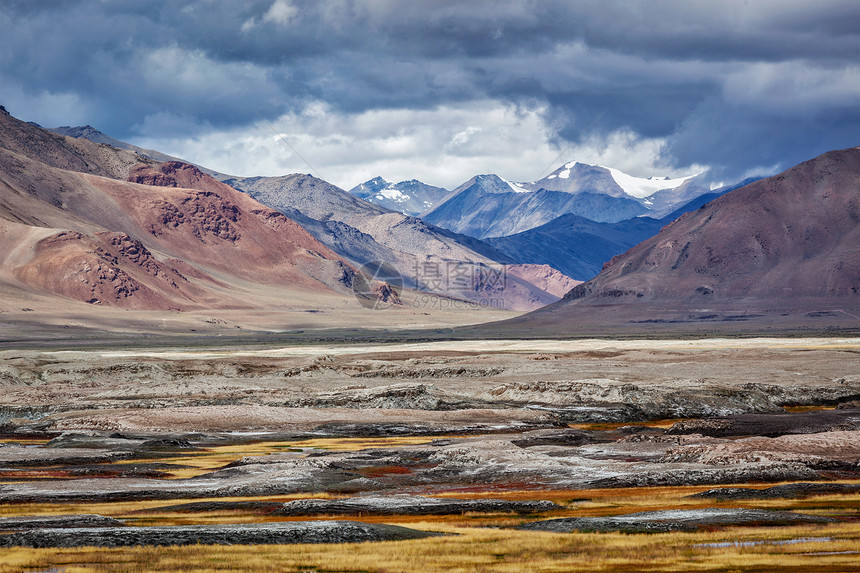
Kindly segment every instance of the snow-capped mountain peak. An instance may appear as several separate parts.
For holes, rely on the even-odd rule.
[[[597,164],[589,164],[576,161],[572,161],[564,165],[546,178],[547,180],[558,179],[569,179],[572,171],[578,166],[585,168],[598,168],[608,171],[614,181],[627,195],[639,199],[643,199],[659,191],[675,189],[691,179],[701,174],[701,172],[692,175],[676,178],[671,178],[667,176],[653,176],[645,178],[633,176],[614,168]]]
[[[659,191],[669,189],[675,189],[691,179],[701,174],[702,172],[683,177],[671,179],[668,177],[655,177],[641,178],[632,176],[610,167],[603,167],[608,170],[617,184],[629,195],[635,198],[643,199]]]
[[[444,189],[428,185],[414,179],[397,183],[390,182],[383,178],[378,176],[353,188],[349,192],[353,195],[371,203],[412,216],[415,216],[431,208],[447,195],[448,191]]]
[[[359,185],[353,189],[354,195],[359,192],[371,195],[393,184],[382,177],[378,176]]]

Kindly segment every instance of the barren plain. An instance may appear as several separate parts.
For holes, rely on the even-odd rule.
[[[647,565],[720,570],[852,570],[860,557],[860,338],[776,338],[673,340],[485,340],[350,344],[296,339],[291,345],[251,342],[213,345],[211,338],[174,347],[90,343],[70,351],[35,345],[0,351],[0,531],[4,572],[68,566],[75,570],[231,570],[265,557],[261,570],[381,571],[638,570]]]

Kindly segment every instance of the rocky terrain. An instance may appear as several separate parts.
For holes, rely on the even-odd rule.
[[[540,491],[860,479],[860,420],[857,340],[853,339],[654,342],[431,343],[398,345],[151,351],[2,352],[0,378],[3,384],[0,425],[8,442],[0,447],[0,504],[17,504],[49,499],[65,503],[285,496],[311,492],[354,496],[345,500],[289,502],[282,507],[267,500],[234,507],[272,515],[440,514],[464,512],[552,512],[552,504],[514,503],[503,496],[478,502],[440,501],[433,495],[479,488],[500,492],[525,488]],[[219,448],[250,448],[259,442],[286,444],[263,455],[239,455],[214,466],[198,465]],[[380,441],[357,449],[319,449],[313,440],[347,438]],[[229,502],[214,506],[206,500],[170,510],[195,512],[232,509]],[[19,440],[41,440],[35,449]],[[666,418],[687,418],[676,422],[654,422]]]
[[[565,518],[534,522],[521,526],[525,530],[567,533],[574,531],[621,531],[631,533],[646,533],[687,530],[718,525],[781,525],[801,523],[833,523],[831,519],[812,515],[762,510],[709,508],[693,510],[670,510],[638,513],[609,517]]]
[[[706,498],[726,500],[751,499],[798,499],[833,494],[855,494],[860,492],[860,484],[820,483],[793,483],[769,487],[763,489],[753,488],[713,488],[691,496],[697,498]]]
[[[402,527],[345,521],[312,521],[279,523],[222,525],[210,526],[200,525],[161,527],[138,527],[104,528],[81,527],[36,529],[0,535],[0,547],[24,546],[29,547],[84,547],[90,545],[105,547],[185,545],[200,544],[241,545],[311,543],[347,543],[417,539],[434,535],[430,533]]]
[[[342,514],[351,515],[358,513],[365,515],[433,515],[460,514],[469,512],[500,513],[514,512],[525,514],[537,513],[562,509],[560,505],[547,501],[517,501],[498,499],[475,499],[471,500],[436,498],[432,497],[397,494],[391,495],[368,495],[357,497],[330,500],[322,499],[309,499],[289,501],[273,512],[277,515],[291,516],[332,515]]]

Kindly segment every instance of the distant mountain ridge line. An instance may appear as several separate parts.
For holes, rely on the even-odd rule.
[[[465,271],[471,269],[473,284],[464,290],[461,285],[454,287],[444,280],[441,295],[481,302],[489,298],[505,300],[506,308],[523,309],[535,308],[561,298],[544,288],[528,281],[529,273],[511,274],[511,279],[501,291],[494,286],[490,291],[482,280],[483,267],[503,263],[517,262],[480,240],[437,227],[421,219],[409,216],[363,200],[323,180],[304,174],[293,174],[280,177],[231,178],[224,181],[263,203],[297,220],[321,241],[357,265],[380,262],[393,266],[402,275],[407,287],[423,289],[426,282],[416,275],[415,269],[433,268],[444,269],[450,262],[459,262]],[[572,280],[556,270],[550,278],[558,284]]]
[[[425,220],[457,232],[483,239],[513,235],[543,225],[564,214],[575,214],[598,222],[613,223],[636,216],[647,215],[659,218],[701,195],[711,192],[713,185],[706,172],[674,179],[632,177],[616,169],[575,161],[564,164],[542,180],[531,182],[513,183],[493,174],[475,176],[457,188],[439,205],[422,215]]]
[[[758,180],[750,178],[734,186],[725,187],[700,196],[683,205],[673,212],[659,219],[647,216],[640,216],[613,223],[602,223],[572,214],[565,214],[543,225],[513,235],[484,239],[491,245],[515,259],[550,265],[567,275],[580,280],[587,280],[597,275],[608,261],[644,240],[652,236],[684,213],[697,209],[706,203],[734,189]]]
[[[624,223],[632,218],[653,213],[655,197],[641,192],[641,186],[672,191],[691,184],[702,173],[670,179],[664,177],[636,178],[610,167],[573,161],[564,164],[542,180],[535,182],[515,183],[492,174],[475,176],[453,191],[426,185],[414,179],[395,183],[376,177],[352,189],[349,193],[376,206],[368,208],[368,203],[354,203],[339,194],[341,207],[325,213],[308,203],[281,204],[285,199],[267,199],[251,188],[260,181],[288,180],[300,176],[235,178],[219,174],[227,183],[268,203],[278,202],[280,211],[298,220],[327,245],[359,265],[368,258],[398,260],[389,238],[387,247],[379,243],[380,235],[365,225],[363,232],[346,222],[346,211],[364,212],[366,216],[380,216],[387,212],[398,211],[413,216],[428,207],[422,218],[438,233],[448,229],[455,233],[446,238],[481,253],[491,261],[542,264],[563,268],[566,275],[581,279],[592,277],[609,259],[659,230],[657,223],[647,217]],[[89,126],[56,128],[73,136],[104,140],[108,145],[123,145],[134,150],[140,149],[109,137]],[[470,204],[449,204],[471,184],[480,187],[480,201]],[[481,202],[491,201],[505,216],[487,216]],[[640,187],[640,192],[632,194],[621,186],[619,179],[627,178]],[[561,219],[570,212],[597,224],[582,222],[566,228],[573,219]],[[686,195],[701,193],[706,187],[700,183]],[[551,240],[537,238],[548,232]],[[535,238],[526,232],[537,228]],[[558,247],[574,241],[572,248]],[[438,215],[448,209],[447,219]],[[469,235],[489,242],[474,241]],[[677,192],[675,199],[685,195]]]
[[[712,189],[700,184],[684,193],[677,192],[679,187],[690,187],[693,180],[704,176],[705,172],[673,179],[657,176],[644,178],[631,176],[616,168],[574,160],[567,162],[539,181],[525,182],[513,182],[493,174],[476,176],[460,185],[453,192],[412,179],[393,183],[378,176],[351,189],[349,193],[393,211],[398,211],[411,216],[423,216],[432,212],[441,204],[448,201],[471,182],[487,178],[496,180],[501,185],[487,184],[485,191],[498,193],[508,191],[525,195],[541,191],[562,191],[568,193],[588,193],[638,201],[642,207],[638,210],[630,205],[577,208],[568,211],[597,221],[614,222],[653,211],[660,217],[668,212],[670,207],[678,205]],[[113,138],[88,125],[75,127],[65,126],[49,129],[56,133],[89,140],[132,151],[158,161],[188,161],[152,150],[141,148]],[[197,165],[204,172],[220,180],[249,178],[237,178]],[[528,229],[516,227],[503,233],[493,232],[489,236],[499,236],[519,232]],[[668,190],[680,196],[669,200],[656,198],[661,192],[664,196]],[[599,183],[587,185],[596,176],[590,171],[604,174]],[[654,192],[647,195],[640,190],[643,185],[652,187]],[[463,228],[456,229],[444,224],[440,226],[463,233]],[[560,201],[556,198],[552,203],[557,207]],[[430,221],[439,224],[431,215]],[[464,234],[481,237],[473,233]],[[582,172],[577,176],[574,171]]]
[[[515,262],[488,245],[470,237],[460,235],[354,197],[327,182],[299,174],[282,177],[232,177],[209,170],[237,190],[297,220],[328,247],[356,265],[375,260],[396,264],[406,275],[406,270],[417,267],[420,260],[457,260],[476,267],[475,280],[479,278],[478,265]],[[56,129],[78,139],[97,139],[114,148],[127,150],[154,163],[153,156],[164,161],[160,165],[167,171],[142,168],[132,175],[133,181],[150,185],[175,187],[182,185],[194,187],[215,185],[215,180],[204,183],[199,176],[193,176],[181,183],[175,180],[178,175],[188,178],[190,164],[176,158],[120,142],[86,125],[81,128],[60,128]],[[505,300],[509,308],[530,309],[559,299],[562,293],[552,294],[544,288],[557,292],[559,286],[571,280],[554,270],[554,274],[539,276],[544,287],[538,287],[525,279],[529,274],[513,275],[506,289],[490,293]],[[472,291],[450,293],[455,295],[475,298],[488,295],[477,281]],[[439,196],[447,195],[447,190],[425,186],[415,181],[409,181],[410,186],[433,191]]]
[[[641,333],[696,332],[804,332],[811,328],[826,329],[834,333],[860,331],[860,250],[860,147],[828,152],[770,177],[739,187],[670,222],[656,234],[610,260],[596,277],[570,290],[562,301],[511,321],[485,326],[489,332],[522,332],[526,329],[547,334],[618,331]]]

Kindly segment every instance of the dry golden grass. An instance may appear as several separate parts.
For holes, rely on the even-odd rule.
[[[0,573],[55,567],[69,573],[77,571],[377,571],[382,572],[413,571],[493,572],[534,571],[860,571],[860,554],[843,553],[860,550],[860,521],[826,525],[763,528],[749,527],[710,532],[655,534],[559,534],[498,529],[538,518],[533,516],[465,514],[452,516],[358,517],[361,521],[398,524],[418,529],[451,533],[450,537],[414,541],[340,545],[228,546],[195,546],[154,548],[4,549],[0,555]],[[819,514],[854,512],[860,504],[860,496],[823,496],[802,500],[761,500],[727,503],[682,498],[702,487],[522,492],[515,498],[552,498],[568,505],[568,509],[551,515],[606,515],[673,507],[739,506],[813,510]],[[67,513],[97,513],[123,518],[133,525],[173,525],[199,523],[244,523],[272,521],[278,519],[240,511],[219,511],[191,514],[166,511],[142,515],[136,512],[195,499],[101,504],[8,505],[0,507],[0,513],[46,514]],[[830,542],[812,541],[798,544],[716,548],[696,547],[704,543],[777,540],[830,537]],[[283,501],[303,496],[255,498],[229,498],[234,501],[262,500]]]
[[[834,410],[837,408],[834,406],[784,406],[784,409],[788,412],[795,413],[802,412],[817,411],[830,410]]]
[[[678,422],[688,420],[685,418],[679,418],[677,419],[668,419],[652,420],[647,422],[637,423],[623,422],[625,423],[590,423],[568,424],[568,427],[575,429],[594,431],[602,431],[615,430],[622,427],[634,425],[655,428],[666,429]]]
[[[120,518],[137,519],[140,511],[157,509],[157,508],[193,502],[211,502],[234,501],[238,502],[253,501],[263,501],[284,502],[296,499],[319,498],[328,499],[341,496],[335,496],[324,493],[314,493],[312,494],[296,494],[273,496],[251,497],[190,498],[167,500],[144,500],[136,501],[88,502],[0,504],[0,517],[10,517],[26,515],[39,515],[96,514]],[[174,512],[173,513],[187,518],[190,514]],[[170,512],[159,512],[152,515],[170,515]],[[237,512],[228,512],[234,517]],[[151,519],[148,515],[145,519]]]
[[[13,444],[25,446],[27,445],[32,446],[40,446],[45,444],[50,440],[46,438],[23,438],[15,436],[16,437],[12,437],[0,438],[0,443],[7,444]]]
[[[0,573],[51,569],[72,572],[157,571],[362,571],[385,572],[410,571],[494,572],[641,571],[860,571],[860,552],[860,534],[860,495],[819,496],[806,499],[725,501],[686,498],[709,487],[701,486],[579,490],[537,490],[510,484],[504,488],[488,487],[452,488],[432,495],[461,498],[549,499],[564,506],[563,510],[540,516],[521,516],[510,514],[471,514],[447,516],[352,516],[364,522],[389,523],[452,534],[446,537],[397,542],[327,545],[210,546],[55,549],[0,549]],[[504,529],[539,518],[574,516],[602,516],[671,508],[699,508],[703,507],[742,507],[776,509],[855,518],[833,525],[760,528],[750,527],[708,532],[656,534],[558,534]],[[92,513],[120,518],[130,525],[162,525],[246,523],[307,519],[274,517],[247,510],[223,510],[189,513],[165,509],[170,505],[202,501],[287,501],[298,498],[339,496],[299,494],[250,498],[151,500],[130,502],[15,504],[0,505],[0,516]],[[157,460],[192,466],[173,475],[186,478],[216,469],[242,457],[301,449],[322,448],[353,451],[367,448],[426,443],[435,438],[337,439],[261,443],[211,448]],[[779,540],[830,537],[832,542],[810,541],[796,544],[713,548],[696,546],[705,543]],[[351,519],[347,516],[323,516],[319,519]],[[757,484],[762,488],[776,484]]]
[[[860,554],[846,553],[860,551],[860,524],[762,529],[740,528],[718,532],[651,534],[561,534],[480,528],[463,528],[426,522],[409,524],[414,527],[454,534],[447,537],[408,541],[358,544],[334,544],[267,546],[193,546],[154,548],[4,549],[0,573],[9,573],[38,568],[58,567],[67,572],[157,571],[162,572],[209,571],[350,571],[397,572],[401,571],[442,572],[509,572],[530,571],[553,572],[583,571],[598,572],[640,571],[860,571]],[[769,541],[830,537],[830,542],[812,541],[788,545],[762,545],[751,547],[698,547],[705,543],[744,541]]]
[[[397,437],[393,438],[346,438],[314,439],[295,441],[263,442],[212,447],[171,457],[161,457],[157,459],[162,462],[188,466],[188,468],[171,471],[171,479],[186,479],[215,470],[246,456],[260,456],[288,452],[298,453],[308,449],[325,449],[341,451],[356,451],[364,449],[426,444],[439,437]],[[141,463],[141,458],[117,463]]]

